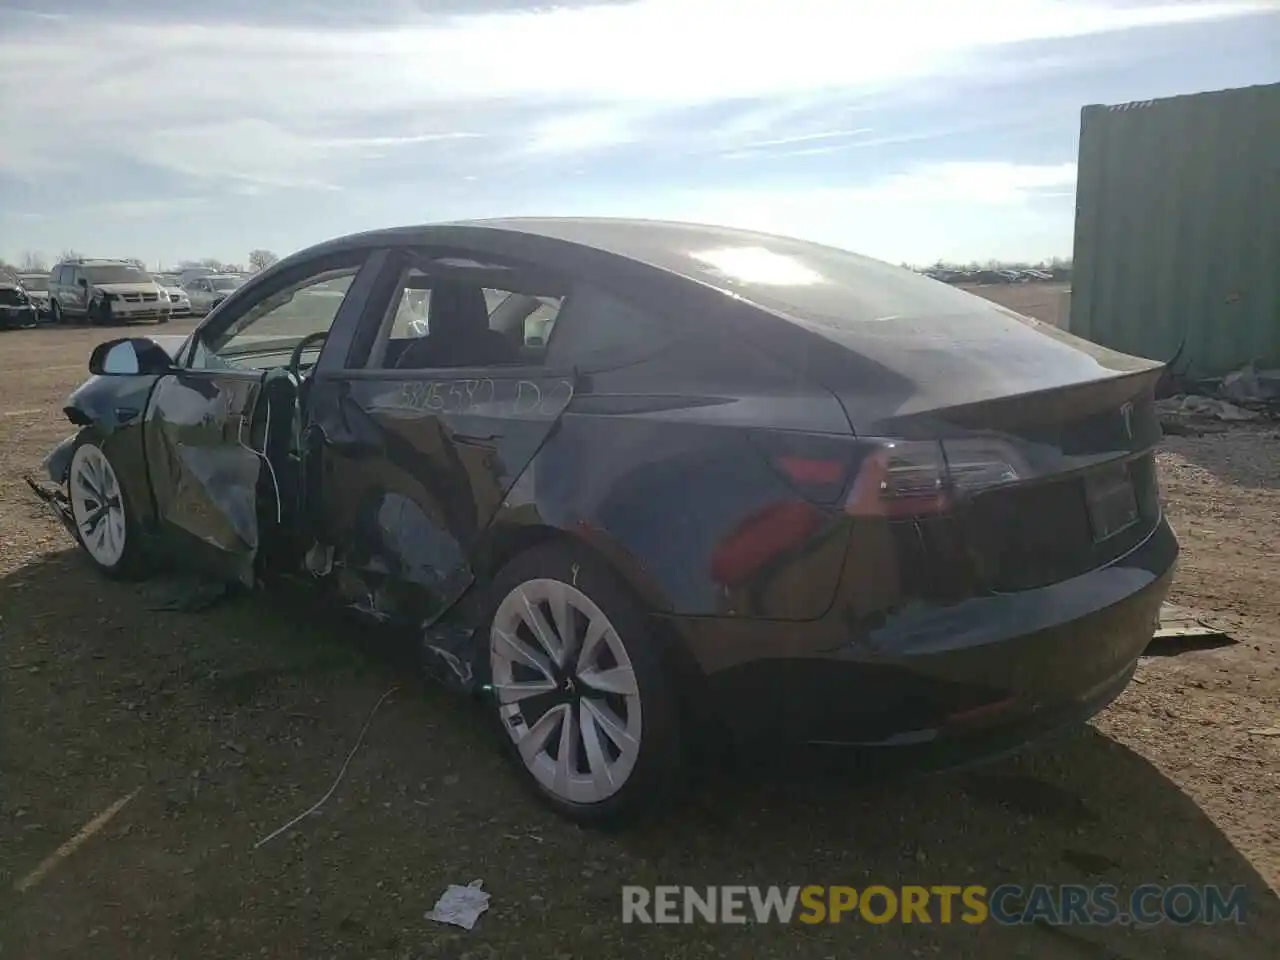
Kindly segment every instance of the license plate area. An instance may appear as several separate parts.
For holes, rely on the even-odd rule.
[[[1135,525],[1139,519],[1139,510],[1133,480],[1127,463],[1102,468],[1089,474],[1084,481],[1086,503],[1094,542],[1099,543],[1109,539]]]

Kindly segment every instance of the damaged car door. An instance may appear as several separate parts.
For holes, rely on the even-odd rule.
[[[183,563],[223,578],[253,584],[265,538],[285,528],[298,493],[296,428],[299,387],[349,300],[348,294],[368,255],[360,252],[305,264],[246,287],[194,333],[177,371],[158,382],[148,407],[144,437],[154,498],[166,545],[178,552]],[[304,294],[320,286],[333,295],[313,298]]]
[[[545,367],[545,341],[566,291],[556,281],[457,257],[425,259],[403,250],[397,276],[366,309],[345,369],[319,368],[313,382],[310,443],[322,465],[323,487],[316,492],[319,522],[339,591],[347,603],[380,619],[419,624],[436,619],[472,582],[470,558],[516,480],[553,429],[574,394],[573,372]]]

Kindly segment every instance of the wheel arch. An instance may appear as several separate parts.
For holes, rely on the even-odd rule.
[[[473,561],[476,592],[488,596],[487,588],[503,567],[516,557],[534,548],[558,544],[591,557],[614,576],[633,597],[646,615],[651,628],[651,637],[662,647],[662,655],[674,681],[682,715],[694,723],[689,729],[718,730],[720,719],[710,712],[711,699],[706,693],[706,675],[694,657],[676,621],[662,613],[669,608],[657,584],[645,576],[640,565],[604,532],[582,522],[566,528],[540,523],[500,523],[495,525]],[[471,606],[470,624],[475,629],[482,627],[489,604]],[[474,643],[483,644],[483,638],[476,636]]]
[[[68,420],[80,428],[76,441],[88,440],[100,446],[111,459],[120,483],[125,487],[136,514],[135,520],[143,528],[150,528],[155,518],[154,503],[147,466],[143,426],[146,408],[158,377],[97,377],[91,378],[69,396],[62,409]],[[65,463],[71,463],[69,452]]]

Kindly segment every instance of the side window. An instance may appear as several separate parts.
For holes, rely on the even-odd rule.
[[[359,270],[359,264],[339,267],[265,290],[255,299],[245,303],[214,330],[199,338],[190,365],[197,368],[240,369],[261,369],[285,365],[296,346],[305,339],[312,338],[311,350],[304,352],[303,361],[314,362],[323,346],[323,337],[333,325],[351,284]]]
[[[450,271],[448,261],[441,271],[409,267],[403,274],[369,354],[368,368],[413,369],[539,365],[544,360],[548,339],[564,301],[559,284],[505,268],[469,263]]]
[[[67,285],[76,285],[79,274],[79,271],[73,267],[64,268],[64,283]]]
[[[57,266],[53,270],[50,276],[50,287],[61,283],[60,279],[63,269],[61,266]]]
[[[666,348],[677,338],[678,332],[668,320],[590,284],[581,284],[575,287],[548,340],[546,360],[549,366],[601,369],[635,363]]]
[[[391,320],[390,339],[401,339],[426,335],[429,309],[430,290],[427,286],[425,275],[419,270],[411,269],[402,282],[398,295],[393,300],[393,314]]]

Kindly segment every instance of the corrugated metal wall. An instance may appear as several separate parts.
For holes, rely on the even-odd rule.
[[[1116,106],[1088,106],[1083,109],[1080,136],[1070,331],[1121,351],[1169,361],[1185,341],[1180,365],[1199,375],[1218,375],[1255,359],[1280,366],[1280,83]]]

